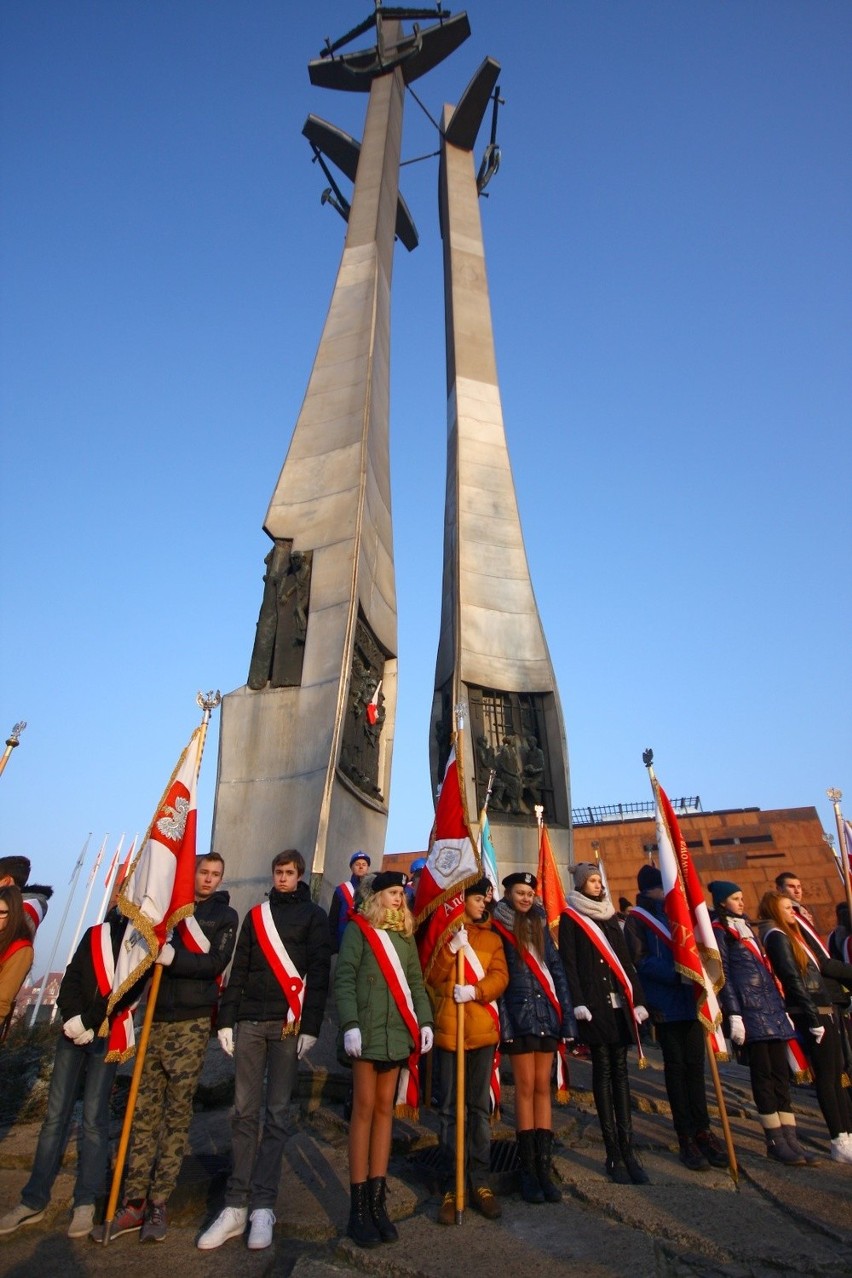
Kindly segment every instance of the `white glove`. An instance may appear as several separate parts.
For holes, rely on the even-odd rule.
[[[453,988],[453,998],[455,1003],[460,1004],[475,1001],[476,993],[476,987],[470,984],[460,985],[456,984]]]
[[[361,1032],[358,1026],[345,1031],[343,1040],[344,1050],[347,1056],[355,1058],[360,1058],[362,1051],[362,1041]]]
[[[73,1041],[76,1046],[83,1047],[93,1041],[94,1037],[94,1029],[86,1029],[79,1036],[75,1037]]]
[[[816,1027],[810,1027],[809,1031],[814,1037],[818,1046],[821,1042],[825,1033],[825,1027],[820,1025]]]
[[[738,1015],[730,1015],[729,1020],[730,1040],[736,1045],[741,1045],[745,1043],[746,1033],[743,1018]]]
[[[591,1022],[592,1018],[592,1012],[584,1005],[579,1005],[574,1008],[574,1014],[577,1021],[587,1021]]]
[[[318,1037],[306,1034],[299,1034],[297,1041],[297,1060],[303,1059],[316,1043]]]
[[[420,1030],[420,1053],[425,1054],[429,1052],[433,1046],[434,1036],[431,1026],[423,1026]]]
[[[645,1007],[640,1005],[634,1007],[634,1018],[637,1025],[641,1026],[644,1022],[648,1020],[649,1013]]]
[[[164,967],[170,966],[174,959],[175,955],[175,949],[170,943],[166,943],[162,947],[158,956],[155,962]]]
[[[452,954],[457,954],[460,949],[468,943],[468,935],[465,927],[463,925],[452,935],[448,943],[448,948]]]
[[[234,1053],[234,1033],[232,1028],[224,1028],[217,1031],[217,1035],[219,1043],[222,1049],[228,1056],[233,1057]]]
[[[63,1034],[70,1039],[74,1041],[85,1032],[85,1027],[79,1014],[68,1019],[63,1025]]]

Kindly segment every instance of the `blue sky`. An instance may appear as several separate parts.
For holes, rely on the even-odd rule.
[[[545,0],[530,11],[509,0],[471,0],[472,39],[414,89],[434,117],[458,96],[485,54],[502,61],[501,164],[482,207],[505,420],[532,574],[564,704],[575,806],[648,799],[642,749],[651,744],[668,793],[700,795],[705,809],[815,805],[831,831],[827,785],[845,786],[850,811],[850,462],[852,10],[846,1]],[[29,853],[36,877],[63,886],[86,835],[142,831],[197,717],[196,689],[244,684],[261,594],[264,514],[304,392],[341,251],[344,223],[319,198],[325,184],[299,131],[310,110],[360,135],[365,99],[311,88],[306,61],[369,13],[369,0],[229,3],[224,0],[7,0],[0,10],[2,145],[0,348],[3,531],[0,570],[0,733],[22,718],[29,725],[0,783],[0,853]],[[401,185],[422,237],[414,255],[397,246],[393,295],[392,469],[399,618],[400,693],[387,851],[423,847],[431,820],[427,738],[439,618],[446,415],[435,159],[404,167]],[[407,160],[436,150],[435,128],[409,96],[402,149]],[[214,717],[199,794],[202,843],[212,822],[218,722]]]

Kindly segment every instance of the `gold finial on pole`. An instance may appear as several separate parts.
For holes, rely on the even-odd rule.
[[[20,744],[20,735],[27,726],[26,721],[19,721],[13,727],[9,736],[6,740],[6,748],[0,760],[0,774],[2,774],[14,749]]]
[[[847,907],[852,922],[852,879],[850,872],[849,856],[845,834],[842,813],[840,804],[843,796],[842,791],[837,788],[832,787],[827,789],[826,793],[834,809],[836,822]]]

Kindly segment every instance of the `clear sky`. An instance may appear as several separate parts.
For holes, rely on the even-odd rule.
[[[505,420],[532,575],[564,705],[574,806],[649,799],[642,749],[653,745],[659,777],[672,796],[699,794],[705,809],[816,805],[827,831],[834,829],[826,786],[845,788],[850,813],[850,523],[852,9],[847,0],[541,0],[470,0],[471,40],[414,88],[432,116],[457,99],[484,55],[502,62],[501,167],[482,206]],[[247,675],[268,542],[261,525],[308,379],[345,234],[300,129],[311,110],[360,135],[366,99],[311,88],[306,61],[370,13],[370,0],[250,0],[6,0],[0,9],[2,136],[0,355],[2,506],[0,735],[22,718],[29,724],[0,784],[0,853],[27,852],[37,878],[57,885],[53,922],[82,840],[142,831],[197,719],[196,690],[240,687]],[[422,237],[413,255],[398,246],[394,271],[391,430],[401,680],[387,851],[424,847],[432,817],[427,744],[440,606],[446,413],[436,159],[405,167],[401,185]],[[402,151],[408,160],[436,150],[435,128],[409,95]],[[202,775],[199,830],[203,847],[212,821],[218,724],[215,716]]]

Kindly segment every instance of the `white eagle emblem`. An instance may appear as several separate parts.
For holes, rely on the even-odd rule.
[[[435,869],[443,880],[449,880],[457,869],[461,860],[461,849],[457,843],[449,842],[442,847],[435,860]]]
[[[157,820],[156,825],[158,831],[168,840],[176,842],[182,839],[187,822],[190,806],[189,798],[177,797],[173,806],[166,804],[164,810],[165,814]]]

